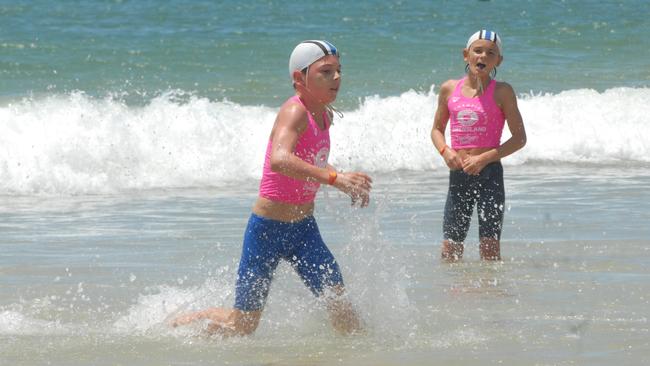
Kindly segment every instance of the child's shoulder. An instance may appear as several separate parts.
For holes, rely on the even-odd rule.
[[[288,99],[281,105],[280,109],[280,113],[295,116],[307,116],[307,110],[301,102],[301,101],[293,97]]]
[[[496,81],[496,88],[499,89],[513,89],[511,85],[508,83],[504,81]]]
[[[449,79],[441,84],[441,91],[453,91],[457,85],[461,80],[462,79]]]
[[[498,96],[507,97],[511,97],[515,96],[515,93],[513,88],[509,83],[502,81],[496,81],[495,90],[495,94]]]
[[[289,98],[281,106],[277,116],[276,122],[281,122],[284,124],[294,125],[300,128],[307,123],[308,119],[308,112],[307,110],[300,101],[293,98]]]
[[[453,92],[460,81],[459,79],[449,79],[441,84],[440,89],[440,96],[450,96]]]

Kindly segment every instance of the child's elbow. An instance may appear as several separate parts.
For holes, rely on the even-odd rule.
[[[526,145],[527,141],[527,137],[525,133],[520,137],[519,141],[520,139],[520,148],[522,148]]]
[[[270,170],[277,173],[282,171],[285,164],[283,158],[277,154],[273,154],[269,160]]]
[[[271,171],[275,172],[279,172],[281,164],[280,163],[277,159],[270,159],[270,167]]]

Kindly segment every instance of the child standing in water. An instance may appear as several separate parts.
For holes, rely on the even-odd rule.
[[[431,135],[434,145],[450,169],[449,188],[445,207],[443,228],[442,259],[455,262],[463,257],[463,243],[467,235],[474,206],[477,206],[478,215],[481,259],[500,260],[500,239],[504,213],[505,197],[502,166],[499,160],[522,148],[526,142],[526,135],[522,118],[518,109],[515,92],[509,84],[495,81],[496,69],[503,60],[501,39],[495,32],[482,30],[470,36],[463,53],[467,76],[459,80],[448,80],[441,87]],[[506,120],[512,137],[500,145],[500,138]],[[451,147],[445,142],[445,130],[450,120]]]
[[[360,329],[360,321],[351,304],[346,300],[343,279],[337,262],[323,241],[313,215],[315,195],[321,184],[328,184],[351,196],[353,205],[358,201],[363,208],[368,205],[372,179],[367,174],[357,172],[339,173],[328,162],[330,143],[329,130],[333,116],[329,106],[336,98],[341,82],[341,67],[337,50],[330,42],[314,40],[299,43],[292,52],[289,63],[289,70],[296,93],[283,104],[277,116],[268,142],[259,194],[244,234],[243,249],[239,265],[234,308],[210,308],[176,318],[171,325],[178,326],[205,319],[210,320],[207,331],[226,336],[252,334],[258,326],[269,291],[274,272],[281,259],[288,261],[315,296],[324,296],[333,327],[340,333],[352,333]]]

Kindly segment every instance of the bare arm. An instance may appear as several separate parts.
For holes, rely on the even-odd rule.
[[[438,104],[434,119],[433,127],[431,133],[431,139],[438,152],[443,151],[442,156],[450,169],[462,169],[462,162],[458,154],[447,145],[445,139],[445,130],[450,117],[447,105],[448,98],[452,93],[458,81],[454,80],[449,80],[442,85],[438,99]]]
[[[505,115],[509,130],[512,136],[497,149],[498,156],[501,158],[508,156],[524,147],[526,143],[527,139],[522,116],[518,108],[516,95],[512,87],[506,83],[502,83],[502,87],[498,89],[496,94],[497,104],[501,101],[500,105]]]

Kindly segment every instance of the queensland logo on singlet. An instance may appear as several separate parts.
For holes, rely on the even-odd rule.
[[[479,121],[479,117],[475,111],[467,109],[463,110],[459,111],[456,118],[458,122],[462,125],[467,127],[472,126]]]

